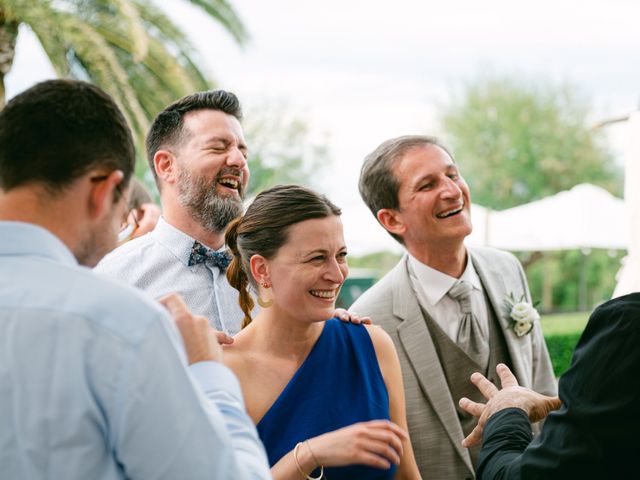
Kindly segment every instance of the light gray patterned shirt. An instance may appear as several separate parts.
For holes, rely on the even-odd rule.
[[[107,255],[95,268],[97,272],[118,279],[148,292],[152,297],[157,298],[173,292],[180,293],[189,308],[194,314],[206,316],[215,329],[233,335],[241,329],[242,320],[244,316],[239,306],[237,290],[229,285],[225,273],[208,261],[190,267],[188,263],[194,239],[171,225],[161,217],[155,229],[149,233],[126,243]]]

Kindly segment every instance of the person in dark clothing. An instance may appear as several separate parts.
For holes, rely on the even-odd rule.
[[[502,382],[502,391],[498,389],[479,373],[472,374],[472,381],[488,400],[486,404],[476,403],[464,398],[459,401],[461,407],[479,418],[478,427],[464,440],[463,445],[468,447],[482,441],[477,472],[478,479],[555,479],[578,478],[582,479],[627,478],[639,475],[637,463],[640,456],[640,442],[637,437],[640,397],[640,292],[606,302],[594,311],[575,350],[570,368],[559,380],[559,399],[541,395],[520,386],[506,366],[500,364],[497,369]],[[532,442],[531,423],[546,417],[541,434]]]

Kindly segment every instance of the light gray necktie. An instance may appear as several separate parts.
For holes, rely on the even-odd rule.
[[[484,371],[487,367],[489,356],[489,345],[480,327],[478,318],[473,313],[471,307],[471,293],[473,289],[472,285],[465,281],[458,281],[449,290],[448,295],[459,303],[462,315],[456,339],[457,345],[467,353]]]

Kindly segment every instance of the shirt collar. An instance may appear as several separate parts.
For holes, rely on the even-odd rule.
[[[170,224],[161,215],[152,233],[156,239],[185,265],[189,267],[188,263],[195,240],[194,238]],[[223,251],[227,248],[224,245],[216,251]]]
[[[478,275],[468,254],[467,255],[467,264],[460,278],[456,278],[432,268],[418,260],[410,254],[408,254],[408,259],[411,272],[416,278],[423,291],[428,302],[432,305],[436,305],[447,293],[456,282],[462,280],[469,282],[472,286],[474,290],[482,291],[482,286]]]
[[[56,236],[46,229],[38,225],[24,222],[6,221],[0,221],[0,256],[8,255],[28,255],[41,256],[63,264],[72,265],[78,265],[77,260],[67,246]]]

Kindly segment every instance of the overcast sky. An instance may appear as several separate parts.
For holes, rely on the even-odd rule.
[[[247,108],[267,100],[283,100],[309,123],[315,138],[328,140],[331,162],[325,169],[317,186],[345,209],[345,223],[355,223],[355,218],[366,214],[357,193],[357,177],[362,158],[382,141],[396,135],[412,133],[441,134],[437,121],[438,112],[465,83],[483,73],[514,74],[557,82],[569,82],[593,100],[594,120],[636,110],[640,99],[640,2],[633,0],[540,0],[526,3],[510,0],[451,0],[444,2],[410,0],[376,1],[232,0],[248,28],[252,39],[242,50],[212,21],[184,2],[169,0],[162,3],[190,35],[202,54],[202,61],[221,87],[237,92]],[[15,66],[6,80],[9,97],[53,73],[28,31],[21,29]],[[372,230],[365,237],[368,244],[392,245],[372,221],[364,225]],[[622,150],[626,131],[623,125],[609,129],[616,149]],[[352,250],[367,250],[353,233]]]

